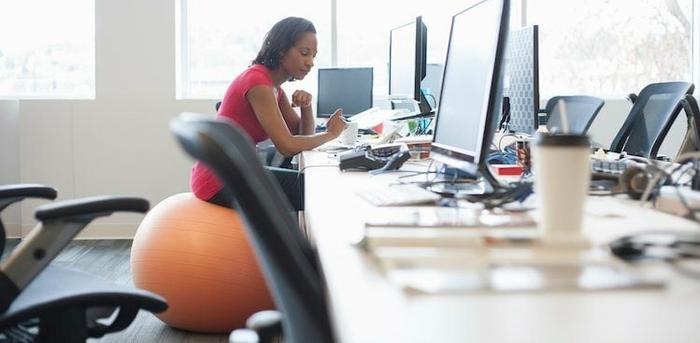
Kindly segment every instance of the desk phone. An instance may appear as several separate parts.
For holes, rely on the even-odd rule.
[[[339,157],[339,168],[342,170],[352,169],[367,170],[380,170],[384,171],[397,169],[401,167],[405,161],[409,159],[410,155],[408,147],[404,144],[390,144],[388,145],[382,145],[373,147],[367,146],[358,151],[349,152],[344,154]]]

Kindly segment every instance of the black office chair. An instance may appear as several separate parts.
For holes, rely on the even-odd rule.
[[[49,264],[68,243],[86,226],[94,219],[120,211],[143,212],[148,210],[149,204],[145,199],[122,197],[94,197],[43,205],[36,209],[35,216],[40,222],[0,264],[0,342],[83,342],[89,337],[97,338],[128,328],[140,309],[158,313],[168,308],[164,299],[149,292],[122,285],[112,284],[89,274]],[[52,199],[56,197],[56,190],[40,185],[13,185],[0,187],[0,211],[15,202],[28,198]],[[108,325],[97,321],[113,315],[118,310],[115,320]]]
[[[317,257],[310,244],[302,234],[295,219],[291,214],[291,207],[280,187],[257,159],[253,144],[242,130],[222,121],[195,117],[191,114],[184,114],[171,122],[170,126],[184,150],[192,157],[201,161],[214,170],[233,196],[232,202],[245,220],[248,233],[276,304],[281,313],[281,328],[272,315],[260,320],[253,316],[248,324],[249,328],[259,329],[257,334],[244,330],[233,331],[230,340],[247,339],[254,335],[262,341],[267,341],[274,331],[283,328],[285,342],[332,342],[333,338],[324,295],[325,284],[317,267]]]
[[[597,115],[605,103],[603,99],[591,96],[556,96],[549,99],[543,112],[547,114],[547,128],[550,133],[559,133],[563,130],[559,102],[563,100],[566,110],[570,133],[586,134]]]
[[[645,87],[638,96],[630,94],[629,99],[634,103],[627,118],[612,142],[610,150],[616,152],[625,152],[629,154],[650,158],[656,158],[659,148],[681,109],[680,101],[688,94],[692,94],[694,87],[693,83],[681,82],[653,83]]]

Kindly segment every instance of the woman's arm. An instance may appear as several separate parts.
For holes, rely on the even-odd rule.
[[[315,118],[312,109],[312,96],[307,92],[302,90],[298,90],[293,93],[291,105],[286,97],[281,98],[279,104],[280,110],[287,125],[291,133],[295,135],[299,134],[304,135],[310,135],[315,133]],[[301,117],[297,113],[292,107],[300,107]]]
[[[312,108],[312,96],[307,92],[302,90],[298,90],[293,93],[292,98],[292,105],[300,107],[301,117],[299,128],[302,134],[311,134],[315,133],[315,119]]]
[[[299,115],[293,108],[286,96],[281,96],[278,104],[279,109],[286,124],[289,130],[292,135],[297,135],[301,133],[300,127],[301,119]]]
[[[310,150],[338,137],[345,127],[339,113],[335,113],[329,122],[333,119],[334,125],[327,125],[327,131],[319,134],[303,135],[294,135],[288,126],[286,119],[283,115],[278,104],[272,88],[269,86],[259,85],[252,88],[247,92],[246,97],[251,104],[254,111],[261,125],[272,141],[279,152],[286,156],[292,156],[304,150]],[[297,117],[296,125],[291,121],[290,126],[294,125],[298,127],[299,123],[303,121],[304,114],[302,112],[302,118]]]

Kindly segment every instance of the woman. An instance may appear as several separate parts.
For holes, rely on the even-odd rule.
[[[311,70],[317,50],[316,30],[311,22],[302,18],[288,17],[275,24],[267,34],[260,50],[252,65],[233,80],[226,93],[218,112],[218,116],[230,119],[247,132],[256,144],[270,138],[279,152],[286,156],[292,156],[304,150],[310,150],[338,137],[347,125],[342,118],[342,110],[338,109],[328,121],[325,132],[315,134],[315,118],[311,109],[312,98],[310,94],[302,90],[297,90],[292,94],[291,103],[280,86],[285,82],[304,78]],[[210,170],[198,161],[193,168],[190,184],[193,192],[199,198],[221,206],[231,207],[228,197],[220,182]],[[303,204],[298,175],[294,172],[293,178],[276,175],[295,208],[300,210]],[[297,113],[292,107],[299,107],[301,115]]]

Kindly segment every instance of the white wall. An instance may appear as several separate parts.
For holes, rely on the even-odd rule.
[[[183,111],[213,113],[214,100],[182,101],[175,100],[175,0],[103,0],[95,2],[96,56],[96,100],[21,100],[19,107],[20,115],[19,164],[22,182],[37,182],[57,187],[60,200],[94,195],[115,194],[141,196],[150,200],[152,206],[169,195],[188,190],[189,173],[192,162],[180,151],[168,129],[168,121]],[[131,237],[143,215],[121,214],[98,220],[85,231],[82,236],[117,237]],[[40,202],[26,201],[22,206],[22,225],[25,232],[34,225],[33,208]]]
[[[20,182],[19,155],[19,136],[18,131],[19,105],[18,101],[12,100],[0,100],[0,185],[5,184],[12,184]],[[14,205],[3,211],[2,216],[3,223],[9,237],[16,237],[19,235],[20,221],[20,206]]]

